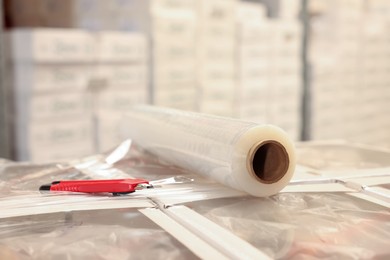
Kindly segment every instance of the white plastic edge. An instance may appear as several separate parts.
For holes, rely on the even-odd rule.
[[[0,200],[0,204],[2,205],[2,209],[0,212],[0,219],[4,218],[24,216],[53,213],[75,211],[97,210],[102,209],[136,208],[143,208],[152,207],[155,205],[146,199],[132,199],[128,198],[124,199],[93,197],[82,197],[70,197],[66,198],[62,196],[37,197],[35,196],[16,196]]]
[[[229,231],[185,206],[173,206],[175,207],[170,207],[164,210],[166,214],[179,223],[190,230],[193,233],[197,235],[210,245],[220,251],[230,259],[271,259],[271,258],[244,240],[238,237]]]
[[[149,208],[146,209],[140,209],[139,211],[151,220],[170,234],[190,250],[196,255],[202,259],[229,259],[203,240],[175,221],[160,210],[161,209]]]

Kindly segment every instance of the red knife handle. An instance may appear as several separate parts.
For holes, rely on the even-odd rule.
[[[89,193],[109,193],[118,194],[129,193],[134,192],[139,184],[148,184],[149,182],[143,179],[111,179],[107,180],[69,180],[55,181],[48,185],[42,185],[39,190],[60,191],[78,192]]]

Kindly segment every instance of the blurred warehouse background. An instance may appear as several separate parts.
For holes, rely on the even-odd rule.
[[[390,0],[265,0],[261,1],[213,0],[2,0],[2,15],[0,41],[0,157],[39,162],[79,157],[110,149],[121,141],[119,126],[122,114],[136,104],[150,104],[238,118],[261,123],[266,122],[280,126],[296,140],[322,140],[337,139],[390,148]]]

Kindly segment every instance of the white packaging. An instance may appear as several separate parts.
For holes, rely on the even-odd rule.
[[[147,91],[149,78],[148,75],[148,68],[146,63],[134,64],[125,64],[121,63],[115,64],[103,64],[98,65],[95,74],[101,79],[106,80],[107,86],[110,88],[123,88],[140,90]]]
[[[200,17],[200,21],[205,25],[210,24],[210,27],[203,27],[202,30],[211,30],[215,27],[221,26],[227,28],[233,26],[234,28],[234,24],[236,16],[236,10],[238,1],[234,0],[202,0],[198,2],[198,14]]]
[[[151,0],[152,7],[154,12],[156,13],[171,12],[187,12],[193,10],[196,6],[197,0]]]
[[[39,64],[19,63],[17,62],[12,64],[8,75],[12,78],[10,84],[12,84],[14,93],[17,95],[31,95],[47,93],[56,93],[85,91],[88,85],[89,79],[91,75],[91,67],[86,65],[56,65]]]
[[[152,16],[153,21],[152,26],[152,35],[154,39],[169,39],[169,37],[175,37],[176,41],[179,39],[188,42],[193,41],[195,36],[194,32],[195,32],[197,24],[196,23],[195,14],[193,10],[188,12],[184,12],[176,11],[172,11],[168,13],[161,13],[157,12]]]
[[[300,14],[302,4],[300,0],[282,0],[284,1],[279,1],[279,15],[281,18],[290,19],[298,19],[299,17],[299,12]]]
[[[156,87],[156,90],[154,94],[154,99],[153,103],[159,106],[162,106],[187,110],[195,110],[197,103],[197,93],[195,88],[187,88],[171,90],[165,90],[164,86],[160,87]]]
[[[122,113],[135,105],[146,104],[147,100],[147,92],[143,89],[129,89],[124,88],[120,89],[109,89],[101,91],[97,96],[97,99],[95,103],[95,111],[102,111],[100,112],[108,111],[114,113]]]
[[[195,57],[195,50],[196,52],[195,42],[193,38],[189,40],[184,39],[175,37],[175,41],[172,41],[172,36],[169,35],[165,38],[161,37],[157,38],[154,38],[153,53],[154,62],[158,63],[161,62],[167,63],[168,62],[173,63],[180,62],[190,62],[194,63]]]
[[[243,1],[238,3],[237,12],[237,18],[240,22],[251,23],[255,22],[256,23],[260,21],[265,20],[267,17],[267,12],[266,8],[263,4],[250,2],[245,2]]]
[[[147,40],[145,36],[139,33],[122,32],[108,31],[100,32],[95,34],[95,40],[98,42],[97,47],[97,57],[98,61],[103,62],[137,62],[146,63],[148,56],[148,47]]]
[[[45,123],[31,123],[29,126],[29,132],[28,134],[30,147],[34,147],[47,146],[57,144],[63,144],[91,139],[91,120],[79,117],[81,118],[74,118],[76,119],[52,121]]]
[[[93,61],[95,54],[95,45],[91,34],[85,31],[74,29],[48,29],[18,29],[12,30],[8,33],[7,52],[9,55],[8,59],[20,62],[37,62],[60,63],[85,62],[89,62]]]
[[[69,93],[67,94],[49,94],[29,96],[25,96],[19,95],[15,101],[16,111],[15,117],[23,124],[27,124],[32,121],[43,120],[50,120],[59,118],[70,117],[74,116],[88,113],[89,109],[87,101],[86,95],[82,93]]]
[[[111,149],[120,144],[123,140],[120,133],[120,126],[122,119],[123,113],[116,113],[105,111],[106,112],[101,112],[97,114],[97,122],[98,152],[105,152]]]
[[[88,139],[71,143],[56,145],[51,145],[47,147],[37,147],[31,148],[29,154],[30,154],[29,161],[36,163],[47,163],[52,162],[67,161],[73,159],[79,158],[93,154],[95,152],[93,148],[92,141]]]
[[[84,117],[81,115],[74,117],[71,119],[58,118],[57,120],[52,120],[48,122],[33,122],[23,127],[21,126],[16,129],[16,160],[28,160],[33,159],[35,153],[50,153],[51,151],[50,147],[55,147],[59,149],[62,147],[67,147],[67,145],[73,143],[88,144],[90,145],[85,147],[92,147],[92,123],[90,116]]]
[[[213,115],[217,116],[232,117],[236,115],[236,112],[234,108],[234,101],[230,100],[225,100],[210,98],[203,98],[199,103],[199,111],[202,113]]]
[[[292,176],[295,166],[295,155],[293,143],[281,129],[270,125],[260,125],[227,118],[216,117],[200,114],[153,107],[141,107],[128,112],[122,125],[124,137],[131,138],[142,147],[173,164],[214,179],[230,187],[247,192],[255,196],[268,196],[276,193],[286,186]]]
[[[171,62],[167,61],[160,61],[154,65],[153,69],[154,81],[158,84],[173,84],[180,88],[181,83],[190,82],[195,82],[195,77],[194,73],[195,69],[195,60],[189,61],[182,61],[184,62],[177,61]]]

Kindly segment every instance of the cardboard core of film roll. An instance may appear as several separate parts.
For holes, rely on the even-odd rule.
[[[270,184],[277,182],[287,173],[290,163],[288,154],[285,148],[279,142],[270,140],[255,144],[250,150],[248,156],[247,163],[247,167],[251,175],[261,182],[261,183]]]

